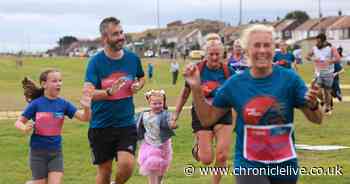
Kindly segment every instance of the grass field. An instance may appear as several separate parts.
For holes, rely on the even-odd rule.
[[[62,96],[76,104],[79,100],[87,60],[77,58],[73,59],[61,58],[25,58],[23,67],[16,70],[14,58],[0,58],[0,111],[7,110],[21,110],[26,104],[23,98],[20,80],[27,75],[36,80],[39,74],[44,68],[53,67],[60,69],[63,74],[64,86],[62,92]],[[25,136],[13,127],[14,120],[0,120],[0,184],[22,184],[29,179],[31,174],[28,165],[29,136]],[[69,120],[65,123],[63,136],[64,140],[63,145],[65,169],[64,183],[73,184],[94,183],[95,169],[90,162],[90,153],[87,138],[88,123],[78,123],[74,120]],[[338,103],[332,116],[325,118],[324,124],[320,126],[311,124],[297,111],[295,119],[296,129],[296,143],[301,144],[321,145],[319,144],[333,144],[350,146],[350,140],[349,111],[350,103]],[[184,166],[188,164],[200,165],[191,158],[192,137],[189,111],[185,109],[179,121],[180,127],[176,130],[177,136],[173,138],[174,159],[170,170],[166,176],[166,183],[172,184],[183,183],[192,183],[197,184],[210,183],[210,176],[202,176],[197,173],[192,177],[186,177],[183,172]],[[309,167],[332,167],[341,165],[344,176],[300,176],[299,184],[316,184],[320,183],[343,184],[350,183],[350,149],[336,151],[323,152],[298,151],[300,166]],[[144,66],[149,62],[155,63],[155,72],[153,81],[148,81],[143,91],[152,88],[161,88],[167,91],[168,97],[168,105],[173,106],[183,84],[181,75],[176,86],[171,85],[171,76],[168,62],[164,60],[143,60]],[[313,71],[310,63],[300,66],[300,73],[307,83],[311,80]],[[137,167],[129,183],[134,184],[147,183],[146,177],[139,176]],[[136,107],[145,106],[146,102],[143,98],[142,92],[135,97]],[[342,84],[350,84],[350,74],[348,70],[342,75]],[[225,176],[222,183],[233,183],[233,176]],[[345,95],[350,96],[350,90],[344,90]],[[181,60],[180,64],[185,65]]]

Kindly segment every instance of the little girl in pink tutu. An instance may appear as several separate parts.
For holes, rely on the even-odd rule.
[[[141,144],[138,155],[138,163],[140,167],[140,174],[148,177],[149,184],[160,184],[165,173],[168,169],[170,165],[172,158],[172,150],[171,137],[175,135],[173,129],[177,128],[176,127],[176,122],[172,120],[171,113],[167,111],[165,91],[161,90],[152,90],[145,94],[146,98],[149,103],[150,109],[142,112],[137,115],[137,121],[138,139],[141,140]]]

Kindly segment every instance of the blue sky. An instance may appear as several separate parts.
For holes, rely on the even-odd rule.
[[[98,24],[105,16],[114,16],[120,19],[126,32],[130,32],[141,31],[147,28],[157,27],[156,10],[156,0],[57,0],[14,0],[6,1],[2,0],[0,3],[0,51],[33,50],[45,50],[50,47],[54,46],[59,38],[65,35],[72,35],[81,38],[93,38],[98,36]],[[170,21],[178,20],[189,21],[197,18],[220,19],[220,0],[159,0],[160,12],[160,22],[161,26],[165,26]],[[301,10],[305,11],[312,17],[318,16],[318,0],[293,0],[288,1],[276,0],[242,0],[243,4],[243,22],[247,22],[251,19],[264,19],[273,20],[278,16],[283,17],[287,12],[295,10]],[[321,0],[321,9],[324,16],[336,15],[338,10],[342,10],[344,14],[350,15],[350,0]],[[223,20],[234,25],[238,23],[238,14],[239,0],[222,0],[223,8]]]

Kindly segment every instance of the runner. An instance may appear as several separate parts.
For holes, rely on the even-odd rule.
[[[279,66],[273,66],[272,63],[274,48],[273,34],[274,30],[273,26],[259,25],[254,25],[244,30],[242,38],[242,45],[246,52],[251,68],[240,75],[233,76],[228,80],[225,83],[216,94],[212,105],[206,102],[205,97],[201,89],[200,82],[200,74],[198,66],[189,64],[184,71],[184,76],[192,91],[192,95],[196,112],[203,127],[209,127],[213,125],[233,107],[237,113],[236,132],[237,136],[236,141],[234,165],[236,169],[245,168],[266,168],[293,168],[297,170],[298,166],[294,143],[294,130],[293,126],[294,112],[294,108],[299,108],[310,121],[319,124],[322,122],[322,115],[316,97],[318,91],[317,86],[313,86],[309,91],[301,78],[289,69],[285,69]],[[247,172],[236,176],[236,184],[292,184],[297,182],[298,175],[269,175],[262,173],[255,174]],[[232,136],[224,136],[229,140]]]
[[[232,121],[231,112],[227,112],[224,117],[223,117],[210,127],[203,127],[196,114],[194,106],[191,110],[192,120],[192,128],[195,135],[195,143],[192,152],[195,159],[202,162],[203,164],[208,165],[212,163],[215,155],[215,166],[218,167],[222,167],[226,166],[232,140],[225,136],[232,136]],[[206,43],[205,48],[206,56],[204,60],[196,65],[200,68],[200,80],[201,90],[205,95],[206,100],[211,103],[212,99],[216,94],[218,87],[234,72],[229,70],[228,64],[222,61],[223,46],[220,40],[216,39],[210,39]],[[181,93],[180,97],[177,99],[176,108],[173,118],[176,121],[179,117],[183,107],[187,100],[191,92],[191,90],[188,84],[186,84]],[[221,175],[214,175],[212,179],[212,183],[220,183]],[[213,140],[216,140],[215,154],[213,156],[212,150]]]
[[[113,17],[108,17],[101,22],[100,27],[101,38],[104,44],[104,50],[99,52],[90,59],[86,72],[85,80],[93,84],[96,89],[93,97],[92,108],[92,117],[88,133],[88,137],[90,144],[93,163],[97,168],[96,184],[109,184],[111,179],[112,165],[114,157],[117,162],[117,170],[115,183],[122,184],[126,182],[132,175],[134,166],[134,157],[136,149],[137,136],[136,127],[134,119],[134,112],[133,95],[143,87],[145,81],[144,74],[139,57],[135,54],[126,49],[123,49],[125,38],[124,33],[119,20]]]
[[[316,37],[317,41],[316,46],[312,47],[312,52],[308,55],[307,59],[312,61],[315,65],[315,75],[316,83],[321,87],[322,101],[325,105],[324,111],[328,115],[332,114],[331,107],[331,102],[332,98],[331,93],[334,77],[333,75],[334,71],[334,64],[340,62],[340,57],[336,49],[331,46],[327,41],[326,34],[321,33]]]
[[[228,63],[231,68],[235,73],[235,74],[239,74],[243,72],[244,70],[248,68],[248,64],[245,60],[243,50],[241,47],[240,40],[238,39],[234,41],[231,57],[228,59]]]

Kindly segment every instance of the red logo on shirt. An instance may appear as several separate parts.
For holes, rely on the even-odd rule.
[[[217,81],[207,81],[201,84],[201,88],[204,93],[204,96],[207,97],[212,97],[212,94],[210,94],[220,86],[220,83]]]
[[[286,121],[283,114],[281,106],[274,97],[268,96],[258,96],[249,101],[245,106],[243,110],[243,116],[245,124],[256,125],[260,124],[265,125],[284,124]]]
[[[119,79],[120,78],[125,78],[125,85],[114,95],[109,97],[108,100],[113,100],[126,98],[132,96],[131,86],[133,82],[133,79],[129,77],[128,78],[128,74],[123,72],[115,72],[106,78],[102,80],[102,89],[106,89],[111,87],[113,83]]]

